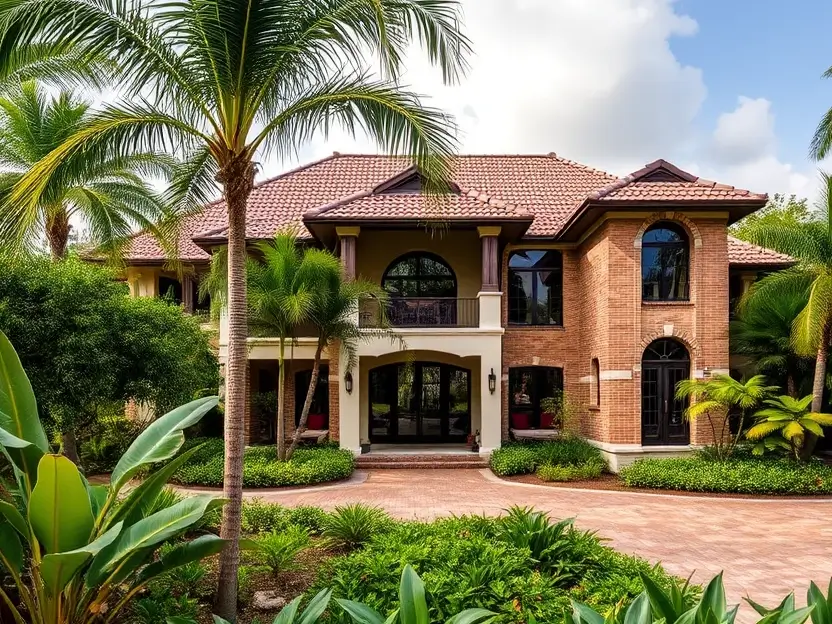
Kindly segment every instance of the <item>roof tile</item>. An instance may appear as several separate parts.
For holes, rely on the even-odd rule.
[[[739,266],[745,265],[750,266],[784,266],[794,264],[795,260],[790,256],[729,236],[728,237],[728,250],[729,264]]]

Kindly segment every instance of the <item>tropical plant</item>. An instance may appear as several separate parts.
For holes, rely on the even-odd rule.
[[[758,282],[756,295],[768,301],[778,298],[783,290],[798,288],[803,284],[807,285],[807,303],[797,316],[792,327],[791,340],[797,355],[815,356],[812,412],[820,412],[822,408],[830,341],[832,337],[832,175],[821,173],[821,193],[817,209],[806,222],[798,221],[760,222],[748,232],[748,239],[752,242],[792,256],[798,262],[795,266],[770,274]],[[810,431],[803,447],[804,458],[812,454],[817,438]]]
[[[432,624],[427,603],[424,584],[419,576],[408,563],[403,569],[399,589],[399,607],[393,613],[386,617],[364,604],[344,599],[335,599],[338,603],[350,616],[354,624],[394,624],[398,622],[402,624]],[[488,610],[476,608],[461,611],[447,620],[447,624],[486,624],[494,620],[496,614]]]
[[[790,396],[797,397],[799,392],[811,391],[811,380],[815,359],[796,354],[791,338],[795,319],[808,303],[808,283],[782,284],[776,296],[760,296],[756,285],[752,286],[737,306],[736,315],[730,324],[730,350],[732,354],[748,357],[756,373],[764,375],[782,385]],[[808,382],[809,388],[804,388]]]
[[[676,397],[680,399],[692,399],[693,401],[685,411],[685,417],[692,421],[703,416],[707,419],[712,433],[713,445],[717,459],[725,459],[732,454],[743,433],[745,418],[748,412],[759,405],[780,388],[773,386],[767,386],[765,376],[757,375],[745,381],[739,381],[726,374],[718,374],[708,379],[686,379],[679,382],[676,388]],[[732,409],[738,411],[738,422],[733,433],[729,426],[729,413]]]
[[[317,342],[310,381],[298,423],[286,454],[286,460],[291,458],[301,439],[302,434],[306,429],[307,420],[317,386],[320,369],[321,357],[324,350],[338,344],[340,351],[339,365],[345,372],[351,370],[357,364],[357,347],[359,342],[365,342],[380,338],[387,338],[404,350],[406,345],[400,336],[390,330],[387,316],[388,294],[382,287],[367,280],[360,279],[349,279],[344,275],[339,262],[333,257],[334,262],[330,262],[314,286],[310,320],[317,334]],[[359,328],[358,317],[360,303],[372,299],[379,305],[375,329]]]
[[[274,531],[260,536],[254,541],[255,555],[259,563],[268,568],[274,574],[289,571],[296,568],[296,558],[309,544],[309,533],[299,526],[291,525],[278,532]]]
[[[156,224],[167,217],[165,202],[144,177],[167,177],[173,173],[175,162],[168,156],[147,151],[126,155],[85,151],[66,159],[41,191],[38,201],[28,204],[26,214],[17,215],[16,223],[5,226],[0,222],[1,241],[5,248],[37,248],[45,237],[53,259],[63,259],[66,255],[73,221],[81,220],[87,228],[91,245],[112,255],[125,243],[136,228],[141,228],[162,236]],[[83,132],[91,125],[94,115],[88,103],[77,98],[70,92],[63,92],[53,97],[37,83],[29,81],[10,89],[0,99],[0,203],[36,164],[76,133]]]
[[[109,485],[90,485],[68,458],[50,453],[47,437],[39,421],[36,399],[16,352],[4,334],[0,333],[0,445],[15,477],[21,507],[0,500],[0,561],[10,575],[19,599],[14,602],[4,588],[0,587],[0,596],[17,624],[82,624],[97,616],[104,623],[115,622],[125,605],[153,579],[175,568],[220,552],[226,542],[212,534],[181,543],[154,561],[154,553],[164,544],[183,534],[224,501],[205,495],[187,498],[171,506],[146,515],[145,501],[156,499],[170,476],[195,452],[194,448],[167,463],[120,499],[121,490],[143,466],[172,459],[184,442],[184,429],[194,424],[218,402],[216,397],[205,397],[182,406],[156,420],[133,443],[113,470]]]
[[[808,395],[799,400],[787,395],[763,401],[768,406],[754,413],[755,423],[746,433],[748,439],[758,441],[753,450],[754,454],[761,455],[767,451],[785,450],[799,460],[804,457],[803,450],[807,434],[812,434],[817,437],[823,437],[823,426],[832,426],[832,415],[810,411],[810,406],[813,402],[813,395]]]
[[[683,586],[673,582],[669,590],[665,590],[646,575],[640,574],[645,590],[624,610],[620,604],[604,616],[586,605],[572,600],[573,613],[571,619],[571,624],[652,624],[660,622],[667,624],[734,624],[739,606],[728,607],[721,573],[709,582],[698,601],[694,601],[694,592],[686,581]],[[813,612],[813,605],[795,610],[793,595],[785,599],[779,606],[772,610],[758,609],[762,617],[757,624],[803,624]]]
[[[186,165],[176,172],[168,199],[178,214],[208,201],[219,183],[228,214],[228,340],[225,405],[226,469],[224,491],[230,502],[223,510],[222,536],[233,541],[221,556],[217,596],[217,611],[229,620],[235,617],[242,464],[247,386],[246,204],[253,187],[258,158],[266,154],[287,158],[317,132],[327,133],[335,123],[352,132],[361,129],[387,151],[406,154],[419,168],[431,193],[447,187],[451,157],[456,147],[453,122],[441,111],[423,106],[416,95],[402,90],[396,80],[415,39],[426,49],[430,62],[441,67],[444,82],[453,83],[464,71],[471,44],[460,31],[458,0],[308,0],[264,0],[254,3],[231,0],[185,0],[174,4],[148,1],[90,3],[84,0],[9,0],[0,7],[0,39],[4,53],[58,45],[71,47],[84,59],[108,59],[116,68],[112,74],[124,99],[110,102],[84,131],[76,133],[27,172],[10,194],[6,230],[19,228],[66,161],[87,150],[110,148],[120,156],[170,145],[182,151]],[[15,54],[0,54],[0,77],[5,73]],[[378,56],[380,73],[368,71],[367,54]]]
[[[387,515],[382,509],[357,503],[335,507],[334,511],[330,513],[323,524],[322,535],[329,545],[351,549],[359,547],[367,543],[384,525],[389,519]]]

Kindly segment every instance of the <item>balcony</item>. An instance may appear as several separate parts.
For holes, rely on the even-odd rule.
[[[387,315],[389,323],[392,327],[407,328],[476,328],[480,326],[480,303],[478,298],[464,298],[442,297],[433,298],[419,297],[395,297],[387,303]],[[379,301],[375,300],[363,301],[359,313],[359,327],[371,329],[380,327]]]

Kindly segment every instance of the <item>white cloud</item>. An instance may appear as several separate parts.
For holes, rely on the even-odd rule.
[[[408,71],[402,79],[412,90],[429,95],[425,102],[454,113],[460,129],[463,152],[551,152],[623,175],[659,157],[693,168],[722,182],[770,192],[809,192],[814,185],[811,171],[803,172],[777,158],[774,116],[769,100],[740,98],[737,108],[720,116],[712,135],[703,134],[697,118],[708,92],[700,69],[681,64],[669,46],[672,38],[696,36],[698,26],[691,17],[680,14],[672,0],[464,0],[466,34],[473,40],[475,55],[469,75],[458,87],[441,86],[437,72],[415,51],[408,59]],[[363,137],[354,140],[337,132],[327,141],[318,138],[298,155],[301,162],[338,151],[375,151],[375,147]]]

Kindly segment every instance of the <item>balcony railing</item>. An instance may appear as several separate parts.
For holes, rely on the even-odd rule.
[[[479,302],[477,298],[415,298],[397,297],[390,299],[387,305],[387,316],[390,325],[394,327],[426,328],[441,327],[457,327],[474,328],[479,326]],[[359,325],[363,328],[376,328],[380,326],[379,302],[375,299],[362,302],[359,315]]]

